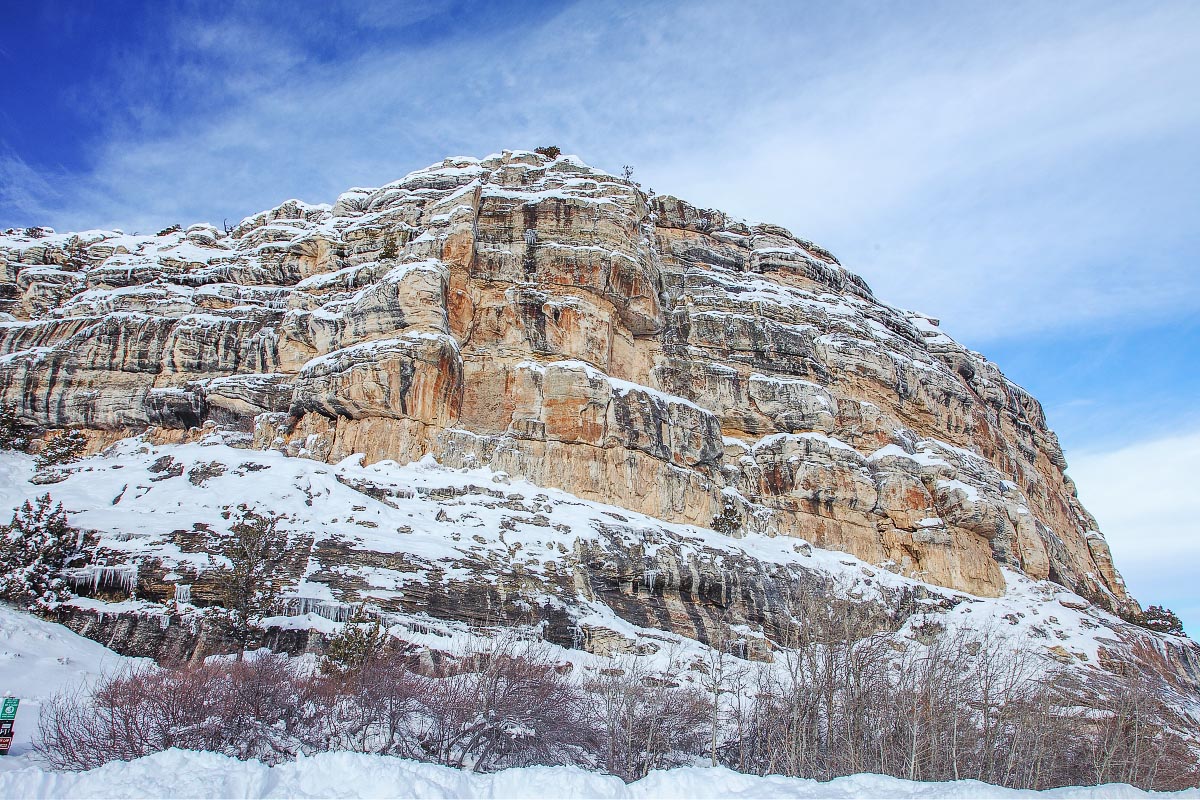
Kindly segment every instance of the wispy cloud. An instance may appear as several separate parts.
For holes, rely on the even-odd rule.
[[[892,8],[764,3],[733,9],[723,3],[596,5],[500,12],[482,21],[451,4],[431,3],[389,14],[384,7],[353,6],[334,21],[277,22],[260,14],[179,17],[158,52],[126,54],[95,99],[102,135],[93,145],[89,173],[71,176],[69,192],[56,175],[16,174],[6,207],[45,214],[56,227],[119,225],[132,228],[248,214],[292,196],[327,201],[349,185],[377,184],[447,155],[555,142],[610,170],[632,162],[645,185],[754,218],[777,221],[830,247],[871,281],[884,299],[942,316],[952,332],[977,342],[1042,328],[1196,310],[1200,278],[1184,256],[1197,243],[1194,140],[1200,131],[1200,56],[1190,42],[1200,16],[1197,6],[991,6],[935,3]],[[52,202],[46,184],[62,192]]]
[[[1159,14],[1140,18],[1083,16],[1085,27],[1065,29],[1035,12],[1023,26],[1000,26],[1008,35],[965,36],[958,28],[896,42],[803,87],[803,102],[780,101],[741,129],[732,169],[707,172],[671,165],[689,176],[691,192],[710,201],[730,196],[752,216],[781,218],[828,245],[869,277],[885,299],[944,315],[953,331],[974,338],[994,338],[1044,327],[1190,307],[1197,283],[1188,253],[1197,243],[1194,221],[1200,206],[1192,186],[1200,165],[1190,143],[1200,129],[1197,83],[1200,55],[1190,43],[1199,15],[1165,8]]]
[[[30,220],[44,219],[56,213],[62,200],[62,193],[51,176],[32,168],[17,154],[6,148],[0,148],[0,206],[19,210]],[[69,176],[59,175],[58,185],[62,185],[70,180]]]
[[[1133,593],[1145,604],[1168,605],[1180,615],[1190,633],[1200,635],[1200,591],[1196,584],[1196,565],[1200,563],[1200,542],[1195,521],[1200,518],[1200,494],[1196,490],[1195,466],[1200,462],[1200,432],[1190,432],[1140,443],[1112,451],[1084,454],[1073,459],[1069,472],[1078,484],[1080,498],[1094,515],[1110,543],[1117,564]]]

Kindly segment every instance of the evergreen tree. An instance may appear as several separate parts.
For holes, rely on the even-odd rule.
[[[218,571],[217,579],[223,606],[232,613],[235,632],[244,647],[251,636],[253,618],[272,614],[276,609],[282,583],[278,574],[282,566],[286,549],[286,537],[278,531],[279,516],[264,517],[243,505],[239,507],[240,516],[230,529],[233,535],[228,553],[231,565]]]
[[[17,408],[13,403],[0,403],[0,450],[24,450],[28,443],[28,438],[25,434],[24,427],[20,424]]]
[[[721,513],[715,516],[710,526],[715,531],[730,536],[736,536],[741,527],[741,519],[736,505],[729,497],[725,497]]]
[[[1151,606],[1146,609],[1141,623],[1144,627],[1157,632],[1178,635],[1184,635],[1183,623],[1176,614],[1168,608],[1160,606]]]
[[[96,544],[94,534],[86,535],[69,525],[61,504],[54,505],[50,495],[46,493],[32,504],[27,500],[7,525],[0,528],[0,598],[31,609],[46,609],[73,596],[61,574],[67,568],[81,565]]]
[[[328,673],[357,672],[380,656],[384,651],[390,636],[383,628],[378,618],[368,621],[363,617],[361,606],[356,614],[342,629],[327,640],[321,669]]]
[[[81,431],[75,430],[61,431],[47,441],[45,447],[36,459],[38,468],[49,466],[66,464],[77,460],[84,454],[87,444],[87,438]]]
[[[387,260],[397,258],[399,252],[397,242],[394,237],[387,237],[380,254],[380,260]]]

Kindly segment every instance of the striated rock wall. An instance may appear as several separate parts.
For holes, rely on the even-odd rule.
[[[945,336],[931,318],[890,307],[826,251],[775,225],[750,225],[668,196],[649,196],[636,185],[568,158],[508,151],[486,159],[454,158],[377,189],[351,189],[330,206],[292,201],[244,220],[227,235],[205,224],[152,237],[98,231],[30,237],[19,231],[0,236],[0,392],[31,425],[91,428],[101,441],[155,427],[160,441],[177,441],[206,422],[251,434],[253,445],[334,462],[355,453],[405,462],[430,454],[449,467],[482,466],[673,522],[692,523],[738,536],[746,532],[798,537],[924,581],[988,597],[1004,591],[1003,567],[1050,579],[1115,610],[1134,608],[1094,521],[1079,504],[1060,448],[1038,402],[982,357]]]

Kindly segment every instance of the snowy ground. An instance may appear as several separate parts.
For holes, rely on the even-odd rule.
[[[747,776],[722,768],[682,768],[654,773],[628,786],[615,777],[568,767],[540,767],[512,769],[492,774],[474,774],[445,767],[388,757],[346,753],[326,753],[269,769],[258,762],[241,762],[218,754],[171,750],[131,762],[116,762],[86,773],[48,773],[32,767],[0,771],[0,796],[32,798],[126,798],[163,797],[234,798],[412,797],[417,798],[676,798],[690,800],[705,798],[998,798],[1021,797],[1102,798],[1163,797],[1200,798],[1200,790],[1171,793],[1147,793],[1125,785],[1062,789],[1040,792],[1010,790],[972,781],[948,783],[917,783],[876,775],[847,776],[826,783],[792,778]]]
[[[78,635],[67,628],[0,605],[0,696],[21,698],[14,730],[15,740],[9,756],[0,758],[6,768],[15,761],[30,763],[30,746],[36,733],[38,717],[43,702],[58,692],[84,687],[97,676],[114,673],[137,661],[119,655],[99,644]]]
[[[257,762],[241,762],[221,755],[172,750],[131,762],[116,762],[86,773],[56,773],[43,769],[30,749],[41,702],[58,691],[84,686],[96,676],[118,670],[132,662],[55,624],[0,605],[0,694],[22,698],[16,727],[17,741],[10,756],[0,758],[0,797],[37,798],[146,798],[169,797],[223,798],[298,797],[533,798],[865,798],[1000,798],[1033,796],[1085,798],[1164,797],[1200,798],[1200,790],[1157,795],[1121,785],[1022,793],[975,782],[915,783],[874,775],[849,776],[826,783],[788,778],[746,776],[721,768],[689,768],[658,772],[629,786],[614,777],[573,768],[525,768],[484,775],[389,757],[344,753],[326,753],[271,768]]]

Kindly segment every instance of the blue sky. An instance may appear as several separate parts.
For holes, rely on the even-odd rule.
[[[752,219],[774,221],[830,248],[888,302],[939,316],[948,332],[988,356],[1045,403],[1086,503],[1097,516],[1136,595],[1146,603],[1166,603],[1200,632],[1200,596],[1193,577],[1200,562],[1200,502],[1192,477],[1200,458],[1200,267],[1200,5],[1195,3],[845,2],[711,3],[361,2],[338,5],[89,2],[11,4],[0,32],[0,70],[8,90],[0,104],[0,224],[150,230],[176,222],[235,220],[292,196],[320,203],[355,185],[378,185],[451,154],[477,154],[554,143],[610,171],[631,163],[643,185]]]

